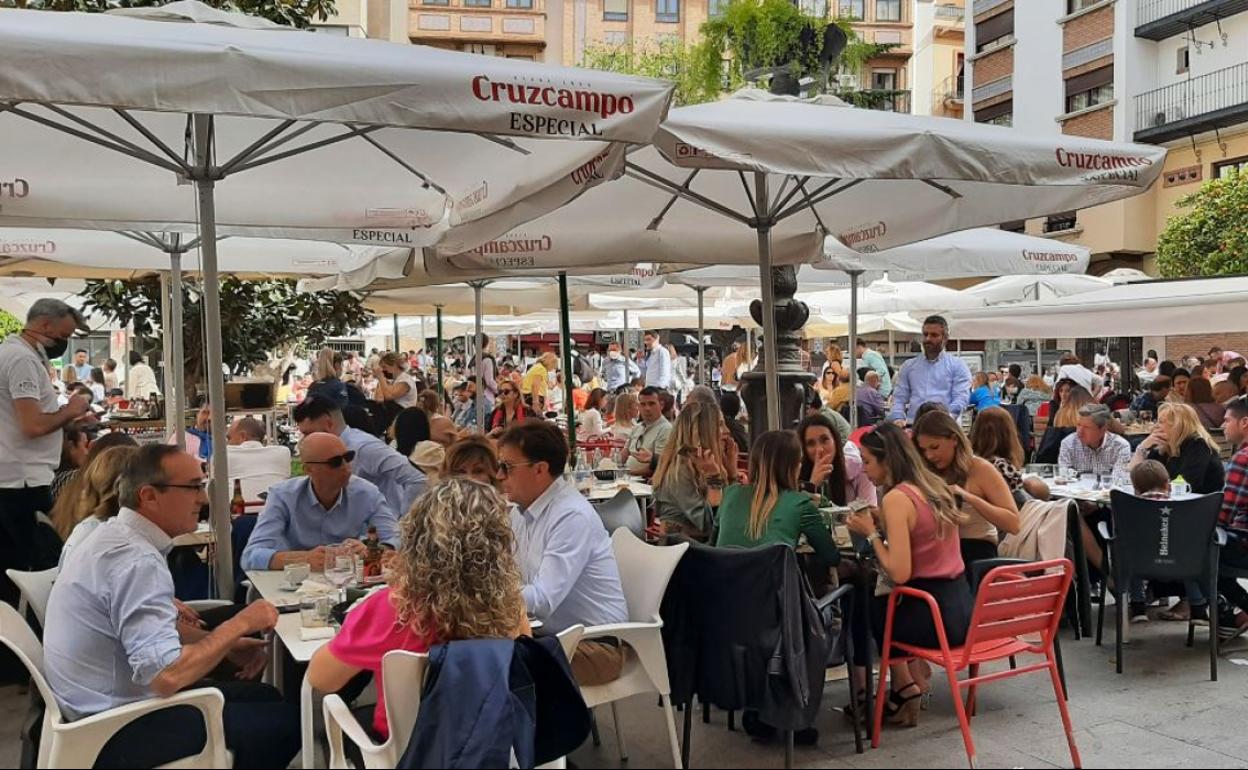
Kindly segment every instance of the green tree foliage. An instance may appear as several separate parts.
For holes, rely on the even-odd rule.
[[[0,309],[0,339],[19,332],[25,327],[22,321],[6,311]]]
[[[292,280],[245,281],[229,276],[222,278],[220,291],[223,359],[233,373],[245,373],[254,365],[267,360],[271,351],[319,348],[328,338],[349,335],[371,324],[374,318],[355,293],[333,291],[299,293]],[[159,278],[152,277],[138,282],[110,281],[89,281],[82,295],[86,299],[85,310],[99,314],[120,325],[132,324],[137,337],[158,337],[161,305]],[[185,368],[189,385],[203,381],[204,357],[202,287],[186,284],[184,291],[183,309]]]
[[[1170,218],[1158,241],[1156,254],[1159,270],[1164,277],[1211,276],[1248,273],[1248,173],[1231,173],[1227,177],[1208,181],[1196,192],[1179,199],[1176,205],[1185,211]]]
[[[700,29],[702,40],[691,46],[676,38],[663,38],[653,44],[633,44],[626,46],[596,46],[586,51],[580,66],[672,80],[676,83],[675,103],[685,105],[715,100],[724,92],[739,89],[749,82],[748,74],[764,68],[781,68],[796,79],[812,77],[815,85],[803,89],[808,93],[832,92],[860,107],[878,107],[902,91],[838,90],[832,78],[838,72],[858,73],[866,62],[896,45],[867,43],[856,36],[847,21],[809,16],[790,0],[732,0],[721,13],[705,22]],[[825,28],[833,24],[842,28],[850,42],[830,66],[825,66],[821,58]]]
[[[306,28],[312,23],[325,21],[336,13],[334,0],[202,0],[214,7],[264,18],[277,23],[298,28]],[[171,0],[0,0],[0,7],[12,7],[59,11],[101,12],[124,7],[147,7],[163,5]]]

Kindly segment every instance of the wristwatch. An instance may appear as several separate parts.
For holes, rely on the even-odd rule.
[[[870,543],[873,541],[882,541],[881,533],[877,530],[874,531],[866,537],[867,542]]]

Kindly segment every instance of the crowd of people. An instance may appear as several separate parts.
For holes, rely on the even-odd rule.
[[[742,420],[741,381],[729,364],[749,358],[738,346],[726,355],[718,388],[690,384],[688,363],[656,333],[646,333],[644,356],[626,357],[617,345],[577,355],[572,393],[580,439],[653,484],[653,536],[676,535],[721,547],[808,543],[817,570],[838,581],[849,572],[819,507],[848,507],[848,529],[865,539],[888,580],[930,592],[940,608],[949,645],[965,641],[972,605],[970,564],[996,556],[1003,538],[1019,533],[1027,501],[1048,499],[1047,486],[1023,474],[1029,439],[1007,406],[1049,405],[1057,437],[1054,462],[1080,473],[1129,474],[1138,493],[1160,497],[1181,476],[1197,493],[1223,493],[1221,522],[1248,531],[1248,400],[1239,389],[1224,403],[1201,401],[1214,377],[1241,389],[1243,365],[1225,357],[1181,369],[1163,364],[1133,409],[1155,413],[1157,426],[1135,449],[1115,429],[1115,415],[1078,360],[1063,363],[1048,401],[1043,380],[971,375],[962,359],[946,351],[949,326],[936,315],[923,324],[922,352],[895,372],[863,341],[849,366],[838,349],[826,348],[799,425],[750,434]],[[625,593],[608,534],[594,508],[568,476],[578,459],[557,422],[560,358],[546,352],[527,365],[498,357],[488,339],[479,372],[462,360],[443,383],[431,382],[428,356],[377,353],[365,360],[324,350],[292,415],[303,473],[292,478],[288,450],[267,444],[265,426],[250,417],[233,421],[226,437],[233,474],[259,514],[233,513],[242,570],[323,569],[331,546],[366,554],[365,532],[383,548],[391,580],[348,614],[339,633],[313,657],[306,674],[314,689],[351,697],[369,677],[380,680],[384,653],[397,649],[421,652],[447,640],[526,636],[536,618],[546,633],[627,621]],[[60,564],[43,631],[47,677],[61,709],[72,719],[197,686],[218,687],[225,699],[224,733],[238,766],[285,766],[299,747],[296,704],[259,680],[278,611],[263,599],[201,614],[178,600],[167,557],[175,537],[194,531],[208,502],[204,455],[166,444],[137,445],[121,432],[90,438],[94,418],[85,395],[59,403],[48,362],[62,352],[83,318],[62,302],[40,301],[22,330],[0,346],[0,495],[4,567],[28,570]],[[155,766],[188,754],[198,714],[172,710],[135,719],[107,744],[97,767]],[[1189,585],[1172,617],[1206,616],[1227,636],[1244,632],[1248,597],[1234,580],[1225,580],[1214,598]],[[932,671],[919,663],[894,664],[886,710],[891,723],[916,725]],[[604,684],[620,676],[628,650],[618,639],[582,641],[570,666],[580,685]],[[936,647],[936,632],[926,608],[903,602],[893,623],[895,640]],[[850,377],[859,378],[858,412],[879,418],[852,434],[845,413]],[[857,651],[883,639],[883,597],[861,596],[879,605]],[[1214,416],[1236,453],[1225,472],[1208,425]],[[49,514],[55,559],[40,564],[39,512]],[[1248,546],[1235,539],[1223,547],[1223,562],[1248,567]],[[1132,584],[1132,617],[1146,618],[1149,585]],[[388,733],[384,703],[378,701],[370,727],[378,737]],[[198,419],[202,443],[211,441],[210,405]],[[1091,526],[1088,551],[1101,563]],[[486,423],[476,422],[478,400],[484,400]]]

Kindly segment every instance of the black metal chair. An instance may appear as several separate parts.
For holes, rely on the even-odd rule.
[[[1123,627],[1125,623],[1130,580],[1134,577],[1179,582],[1199,579],[1206,596],[1216,597],[1219,547],[1216,527],[1222,496],[1217,493],[1184,500],[1154,500],[1115,490],[1111,494],[1112,533],[1104,521],[1099,525],[1100,532],[1107,542],[1107,574],[1113,576],[1116,620],[1116,672],[1123,672]],[[1218,644],[1216,620],[1211,617],[1209,647],[1211,681],[1217,681],[1217,658]],[[1105,612],[1106,578],[1101,587],[1101,607],[1095,643],[1101,646]],[[1187,645],[1193,645],[1195,622],[1189,621]]]
[[[645,528],[640,505],[634,495],[627,489],[621,489],[615,496],[597,505],[596,509],[606,529],[609,534],[622,527],[627,529],[640,539],[645,541]]]

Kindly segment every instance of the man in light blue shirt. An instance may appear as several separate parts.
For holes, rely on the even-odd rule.
[[[673,364],[669,352],[662,345],[657,332],[646,332],[643,341],[647,351],[644,370],[646,386],[667,389],[671,389]]]
[[[942,316],[927,317],[923,324],[923,356],[910,359],[901,368],[894,383],[893,402],[890,418],[903,425],[908,421],[913,422],[920,406],[928,402],[942,403],[956,420],[965,409],[969,401],[971,377],[969,368],[960,358],[945,351],[945,346],[948,340],[948,323]]]
[[[858,338],[856,342],[857,357],[859,361],[858,366],[866,366],[879,374],[880,382],[878,393],[886,399],[892,392],[892,384],[890,370],[883,356],[877,351],[869,347],[868,343],[863,338]]]
[[[339,436],[348,449],[355,452],[353,466],[355,475],[375,485],[382,493],[390,509],[399,517],[405,516],[415,499],[426,489],[427,477],[405,457],[376,437],[364,431],[346,426],[341,409],[331,401],[318,398],[308,398],[294,408],[293,417],[301,433],[305,436],[320,432]]]
[[[516,554],[523,581],[522,592],[529,614],[542,621],[546,629],[557,633],[573,625],[597,626],[628,621],[628,610],[610,540],[593,506],[571,485],[562,479],[568,452],[566,440],[554,425],[543,421],[528,421],[512,427],[499,438],[500,468],[504,490],[518,511],[513,515]]]
[[[120,515],[100,525],[66,560],[51,593],[44,628],[44,671],[57,703],[69,721],[151,698],[168,697],[199,684],[225,660],[239,666],[244,677],[260,673],[267,659],[265,643],[250,636],[273,630],[278,620],[276,608],[262,600],[248,606],[210,631],[179,616],[166,558],[175,537],[195,531],[200,508],[208,502],[201,463],[175,446],[156,444],[140,448],[118,481]],[[286,767],[300,746],[298,711],[272,688],[257,682],[233,681],[223,692],[225,740],[239,767]],[[201,751],[204,717],[195,709],[161,711],[140,717],[120,730],[99,755],[95,767],[160,767]]]
[[[325,546],[341,542],[349,544],[363,557],[366,549],[361,541],[369,526],[375,526],[381,543],[394,549],[399,545],[398,522],[376,485],[352,475],[351,461],[355,457],[339,437],[328,433],[315,433],[304,438],[300,445],[300,456],[307,476],[278,483],[272,487],[241,558],[241,566],[247,570],[280,570],[290,563],[306,561],[315,572],[324,569]]]
[[[640,370],[636,364],[621,352],[619,343],[613,342],[609,344],[607,357],[602,360],[602,371],[606,389],[610,393],[615,393],[622,387],[631,383],[632,379],[640,375]]]

